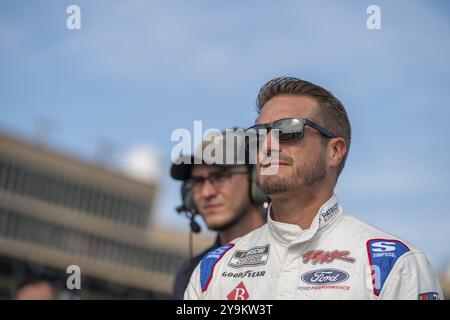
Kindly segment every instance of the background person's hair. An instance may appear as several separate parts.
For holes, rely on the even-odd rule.
[[[269,100],[278,95],[285,95],[308,96],[316,100],[319,107],[316,114],[317,119],[311,119],[332,132],[336,135],[345,139],[347,146],[347,150],[338,169],[337,176],[338,178],[344,167],[346,159],[350,148],[351,138],[351,125],[346,110],[340,101],[329,91],[319,86],[307,81],[292,77],[278,77],[269,81],[261,87],[256,102],[258,115],[264,106]]]

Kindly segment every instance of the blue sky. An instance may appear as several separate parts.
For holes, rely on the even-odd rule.
[[[219,2],[206,1],[4,1],[0,2],[0,129],[30,139],[34,136],[35,124],[40,118],[53,124],[46,140],[51,147],[90,161],[94,159],[98,142],[106,140],[114,145],[109,166],[119,168],[130,149],[139,144],[146,144],[159,155],[161,166],[161,187],[154,217],[158,223],[185,231],[188,224],[174,213],[173,207],[179,202],[178,184],[168,178],[171,148],[176,144],[169,139],[172,131],[178,128],[193,129],[193,120],[202,120],[204,128],[248,127],[256,119],[255,98],[260,86],[273,77],[283,75],[296,76],[319,84],[332,91],[347,108],[353,126],[353,139],[350,154],[336,191],[345,208],[350,212],[389,232],[404,238],[426,251],[433,265],[439,269],[450,261],[450,251],[446,245],[450,243],[450,176],[448,168],[450,161],[450,89],[450,43],[447,38],[450,33],[449,4],[445,1],[252,1]],[[382,30],[369,31],[366,26],[367,7],[372,4],[380,5]],[[71,3],[81,7],[81,30],[68,30],[66,9]]]

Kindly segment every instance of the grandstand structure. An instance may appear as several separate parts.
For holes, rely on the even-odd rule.
[[[186,234],[155,228],[152,223],[153,204],[157,190],[157,185],[140,182],[101,166],[93,164],[50,150],[44,146],[31,143],[0,132],[0,297],[11,298],[18,286],[19,278],[26,277],[27,270],[48,270],[64,287],[67,267],[71,265],[79,265],[82,275],[81,288],[76,295],[82,299],[123,298],[169,298],[176,270],[188,256]],[[209,239],[197,238],[195,248],[199,251],[205,249],[210,243]],[[39,276],[40,272],[33,272],[35,277]]]

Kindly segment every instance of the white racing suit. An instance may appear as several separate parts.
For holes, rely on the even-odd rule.
[[[345,214],[336,197],[332,196],[320,209],[308,230],[302,230],[300,226],[273,221],[269,211],[267,224],[252,232],[206,254],[194,271],[184,295],[184,299],[227,299],[231,300],[262,299],[414,299],[428,300],[443,299],[442,290],[424,253],[409,244],[381,231],[350,215]]]

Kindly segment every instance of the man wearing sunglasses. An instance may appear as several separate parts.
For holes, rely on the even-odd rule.
[[[186,262],[177,273],[172,295],[174,299],[183,299],[183,295],[193,271],[205,253],[246,234],[264,224],[266,215],[263,205],[268,199],[256,186],[256,177],[253,166],[246,162],[244,153],[238,153],[239,148],[245,151],[244,145],[242,147],[233,145],[233,159],[228,163],[226,157],[228,152],[226,134],[205,140],[200,147],[203,151],[207,148],[214,149],[218,152],[222,149],[223,159],[217,163],[206,164],[204,159],[197,159],[193,156],[187,156],[180,159],[179,164],[173,164],[171,168],[171,177],[182,182],[190,188],[187,196],[191,199],[183,199],[184,205],[195,214],[200,214],[209,230],[218,231],[216,243],[206,251]]]
[[[257,133],[257,139],[249,140],[248,149],[257,153],[259,186],[271,199],[266,225],[248,234],[206,254],[193,274],[185,294],[185,299],[408,299],[442,299],[442,290],[423,252],[409,244],[368,224],[361,220],[345,213],[333,190],[343,169],[350,145],[351,137],[350,123],[343,105],[333,94],[319,86],[296,78],[283,77],[271,80],[262,87],[257,98],[258,116],[255,126],[248,129],[248,133]],[[258,276],[227,278],[229,273],[238,274],[252,273]]]

